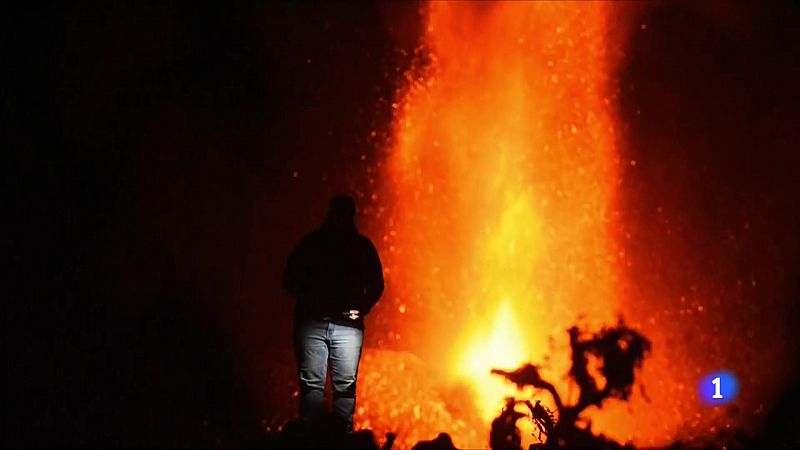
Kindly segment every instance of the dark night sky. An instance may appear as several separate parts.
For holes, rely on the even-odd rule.
[[[14,335],[22,344],[11,353],[24,374],[13,394],[21,406],[11,428],[12,442],[104,443],[205,445],[219,438],[226,442],[250,442],[265,414],[255,376],[276,349],[285,349],[292,301],[280,290],[279,279],[284,258],[299,237],[318,223],[330,194],[359,187],[361,156],[376,146],[367,140],[371,130],[386,133],[397,68],[404,64],[397,42],[413,48],[416,32],[393,24],[397,19],[414,24],[417,8],[338,3],[331,5],[272,3],[229,7],[108,6],[20,12],[12,31],[12,83],[6,86],[13,103],[11,166],[5,165],[12,229],[6,241],[12,283]],[[207,419],[210,424],[205,434],[195,426]]]
[[[9,120],[4,164],[5,200],[6,328],[11,334],[12,404],[19,405],[6,433],[13,443],[211,445],[217,438],[232,445],[257,442],[263,420],[272,413],[261,378],[271,361],[285,361],[291,303],[279,287],[279,275],[290,246],[320,220],[329,195],[343,190],[369,194],[364,174],[388,132],[396,77],[411,61],[400,49],[413,50],[418,30],[416,5],[272,3],[227,7],[109,6],[16,11],[6,17],[4,107]],[[650,33],[635,33],[623,79],[622,113],[637,151],[658,162],[629,179],[632,219],[648,213],[636,207],[664,200],[689,213],[678,226],[697,231],[698,248],[725,223],[748,217],[764,234],[745,244],[776,249],[758,253],[759,273],[779,270],[792,295],[775,301],[776,315],[796,319],[798,289],[798,151],[798,8],[787,3],[756,7],[662,5],[649,11]],[[657,230],[642,229],[643,238],[656,236]],[[194,427],[205,419],[210,425],[201,431]]]

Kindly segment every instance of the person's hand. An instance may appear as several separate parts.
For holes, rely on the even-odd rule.
[[[341,313],[344,315],[348,317],[349,319],[354,320],[358,319],[360,316],[360,312],[361,311],[352,309],[347,312]]]

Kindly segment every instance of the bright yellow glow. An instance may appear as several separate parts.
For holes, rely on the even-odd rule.
[[[462,360],[460,370],[460,375],[470,380],[476,388],[476,393],[483,418],[489,420],[496,416],[498,411],[503,407],[503,397],[517,395],[515,388],[496,375],[491,375],[486,368],[496,368],[512,370],[527,362],[527,354],[524,343],[520,338],[523,334],[511,308],[509,300],[504,300],[500,306],[488,336],[476,336],[476,341],[467,347]]]

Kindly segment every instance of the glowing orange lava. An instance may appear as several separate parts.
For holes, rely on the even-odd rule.
[[[385,165],[385,195],[394,201],[383,244],[387,281],[392,287],[393,308],[403,315],[410,341],[424,361],[434,362],[445,378],[470,384],[485,428],[476,440],[453,436],[457,446],[485,447],[490,419],[497,415],[504,396],[520,394],[488,372],[493,367],[512,369],[524,362],[545,363],[543,373],[565,394],[569,355],[565,330],[575,322],[592,329],[615,322],[618,304],[617,250],[613,233],[618,156],[615,70],[619,57],[609,29],[614,7],[612,3],[535,2],[483,3],[436,2],[428,5],[425,50],[429,63],[408,75],[409,82],[396,106],[395,141]],[[450,431],[448,424],[441,424],[441,431]]]

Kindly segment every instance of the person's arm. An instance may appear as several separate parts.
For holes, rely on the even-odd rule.
[[[308,289],[309,280],[308,267],[308,244],[309,237],[305,236],[291,253],[287,259],[287,263],[283,275],[283,287],[296,298],[301,297]]]
[[[380,298],[384,289],[384,284],[381,261],[373,244],[366,238],[366,258],[364,284],[364,308],[362,315],[367,315]]]

